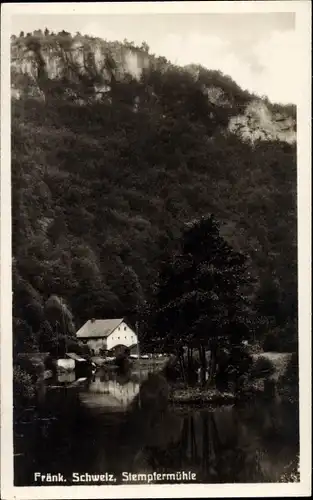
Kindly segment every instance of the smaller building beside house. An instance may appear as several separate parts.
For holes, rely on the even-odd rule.
[[[123,318],[118,319],[90,319],[79,329],[76,335],[78,340],[88,345],[91,351],[92,355],[98,355],[104,352],[115,352],[124,348],[133,348],[134,345],[137,345],[137,335],[126,323]]]
[[[80,356],[75,353],[66,353],[66,357],[74,361],[75,365],[75,374],[76,378],[85,377],[89,375],[93,370],[93,363],[92,363],[86,359]]]
[[[76,375],[78,374],[84,376],[94,369],[96,365],[89,360],[75,353],[65,353],[65,357],[57,359],[56,362],[57,368],[63,371],[70,372],[75,371]]]
[[[71,357],[67,357],[63,358],[60,358],[56,360],[56,362],[57,368],[58,368],[65,371],[73,371],[75,368],[75,360],[70,358]]]

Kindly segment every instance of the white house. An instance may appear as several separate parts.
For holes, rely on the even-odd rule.
[[[76,335],[78,339],[89,346],[93,354],[99,354],[100,350],[105,350],[109,351],[117,346],[131,347],[137,344],[137,337],[135,333],[126,323],[123,318],[121,319],[108,319],[104,320],[100,319],[93,319],[89,320],[78,330]]]

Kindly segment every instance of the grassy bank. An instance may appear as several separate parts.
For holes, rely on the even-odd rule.
[[[234,393],[228,392],[221,392],[214,388],[205,388],[193,387],[175,388],[173,387],[171,392],[169,396],[169,401],[174,404],[181,405],[220,405],[233,404],[236,400]]]

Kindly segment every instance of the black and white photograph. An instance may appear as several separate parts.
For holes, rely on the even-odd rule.
[[[2,481],[5,485],[4,500],[46,498],[132,498],[182,496],[236,496],[242,484],[243,496],[310,495],[310,413],[310,243],[300,240],[310,234],[310,145],[304,142],[309,136],[310,114],[310,2],[226,2],[104,3],[7,5],[6,41],[1,46],[10,52],[2,60],[2,79],[10,84],[2,95],[2,147],[1,176],[1,342]]]

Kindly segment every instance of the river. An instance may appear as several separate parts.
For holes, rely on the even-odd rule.
[[[148,372],[136,372],[126,375],[100,370],[89,380],[75,381],[74,374],[61,375],[58,380],[46,385],[38,401],[38,410],[26,412],[15,427],[14,446],[15,452],[14,465],[15,485],[20,486],[41,485],[34,478],[34,472],[63,474],[67,485],[73,484],[73,472],[94,474],[113,473],[117,484],[121,484],[123,472],[136,473],[189,471],[195,473],[197,482],[213,483],[238,482],[277,482],[284,472],[288,472],[298,453],[297,410],[291,405],[263,401],[237,406],[226,406],[215,408],[177,407],[167,403],[165,381],[151,383],[148,391],[142,400],[138,396],[141,380],[147,378]]]

